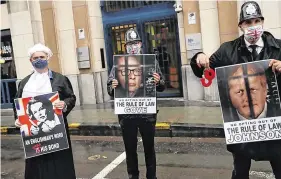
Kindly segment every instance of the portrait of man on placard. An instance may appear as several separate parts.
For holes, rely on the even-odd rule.
[[[155,85],[153,82],[153,72],[155,72],[155,56],[153,55],[150,56],[146,55],[125,55],[123,56],[114,56],[114,63],[116,68],[115,73],[116,78],[120,84],[115,90],[115,98],[128,98],[149,97],[155,97],[156,94]]]
[[[228,122],[248,120],[279,116],[281,111],[277,83],[275,75],[269,67],[269,61],[265,60],[261,61],[248,63],[229,66],[216,69],[222,112],[224,118],[224,122]]]

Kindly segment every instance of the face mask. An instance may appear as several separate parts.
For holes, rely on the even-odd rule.
[[[33,61],[32,62],[33,67],[37,68],[38,69],[43,69],[47,67],[48,65],[48,61],[43,59],[38,58],[37,60]]]
[[[250,43],[254,43],[258,41],[262,35],[264,30],[263,29],[262,25],[259,25],[250,27],[244,29],[244,36],[246,40]]]
[[[139,43],[134,43],[136,44],[130,44],[126,45],[126,49],[128,54],[140,54],[141,48],[141,47]]]

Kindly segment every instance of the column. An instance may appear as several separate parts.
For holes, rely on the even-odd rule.
[[[2,4],[0,5],[1,11],[1,30],[4,29],[10,29],[11,24],[10,19],[10,14],[9,16],[8,11],[7,2],[6,4]]]
[[[242,4],[246,1],[244,0],[240,0],[242,1],[237,1],[237,25],[239,22],[240,16],[240,12]],[[239,32],[239,36],[240,36],[244,33],[239,29],[241,28],[237,27]]]
[[[237,21],[238,17],[237,12],[237,2],[235,1],[218,1],[218,8],[219,24],[220,42],[221,44],[235,39],[239,37],[238,27],[238,23]]]
[[[53,54],[53,55],[49,62],[49,68],[54,71],[60,73],[61,73],[61,66],[58,57],[58,50],[57,37],[54,19],[54,12],[52,4],[52,1],[40,1],[40,6],[42,19],[43,31],[44,39],[46,47],[47,46],[50,48]]]
[[[54,20],[56,25],[56,29],[58,49],[58,57],[60,61],[61,66],[62,74],[67,76],[71,82],[75,94],[77,98],[76,103],[78,105],[80,105],[80,100],[78,80],[78,74],[79,74],[76,50],[77,45],[76,44],[74,25],[72,5],[72,1],[53,1]]]
[[[210,56],[219,48],[220,44],[219,25],[218,16],[217,1],[212,0],[214,1],[199,1],[200,18],[201,26],[202,40],[202,44],[203,50],[206,55]],[[205,95],[204,93],[204,99],[208,101],[218,101],[219,97],[217,88],[217,84],[215,80],[213,80],[213,84],[210,87],[204,88]]]
[[[29,61],[28,53],[28,49],[34,45],[34,41],[33,34],[31,19],[28,5],[27,1],[9,1],[8,10],[10,14],[11,26],[10,31],[11,29],[11,36],[13,45],[14,57],[17,74],[17,78],[20,80],[30,74],[32,70],[32,66],[30,62]]]
[[[189,100],[203,100],[204,98],[204,89],[200,82],[200,78],[196,77],[193,72],[190,65],[190,60],[198,51],[202,51],[202,47],[199,49],[189,48],[187,41],[187,38],[192,35],[198,34],[200,36],[201,32],[200,17],[199,9],[199,5],[198,1],[183,1],[183,12],[184,18],[183,16],[184,24],[184,30],[185,40],[186,46],[185,44],[185,49],[187,56],[187,64],[182,65],[182,73],[183,85],[184,99]],[[194,14],[195,18],[195,22],[190,21],[189,18],[190,14]]]
[[[179,12],[178,14],[177,12],[178,25],[179,33],[180,49],[181,57],[181,61],[182,65],[183,65],[187,64],[186,47],[185,42],[184,25],[184,21],[183,12]],[[177,0],[176,3],[178,6],[183,7],[182,0]]]
[[[88,16],[90,32],[90,40],[91,52],[93,68],[92,68],[94,75],[95,86],[96,98],[97,103],[102,103],[109,100],[110,98],[107,93],[107,89],[106,84],[108,76],[107,72],[106,57],[106,52],[104,40],[104,35],[102,19],[101,11],[100,6],[100,1],[86,1],[88,9]],[[102,50],[103,52],[103,57],[105,65],[106,66],[102,66]]]
[[[29,4],[31,20],[32,27],[33,31],[33,35],[34,43],[40,43],[44,44],[45,43],[44,39],[44,35],[42,22],[42,18],[40,4],[39,0],[28,1]]]
[[[264,28],[265,30],[270,32],[275,38],[280,39],[281,39],[281,1],[261,1],[261,3],[262,13],[265,19],[264,22]]]

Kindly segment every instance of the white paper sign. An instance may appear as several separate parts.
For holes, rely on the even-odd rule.
[[[224,123],[224,129],[226,141],[227,144],[232,144],[243,143],[260,141],[275,140],[281,139],[281,117],[279,116],[280,117],[264,118],[265,119],[251,120],[240,121],[230,122]]]
[[[195,12],[190,12],[192,13],[188,13],[188,23],[191,24],[196,24],[196,16]]]
[[[157,109],[156,108],[156,98],[152,97],[154,98],[115,98],[114,102],[115,106],[115,114],[155,114]]]
[[[187,34],[186,37],[186,46],[187,50],[191,50],[202,49],[201,33],[196,33],[192,34]]]
[[[85,33],[84,28],[82,29],[78,29],[78,38],[81,39],[85,39]]]

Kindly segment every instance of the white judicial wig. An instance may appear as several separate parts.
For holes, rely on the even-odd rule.
[[[28,54],[29,58],[31,58],[34,53],[37,52],[43,52],[47,54],[47,60],[48,60],[52,57],[53,53],[52,53],[51,49],[44,45],[40,43],[36,44],[32,47],[30,49],[29,47]]]

